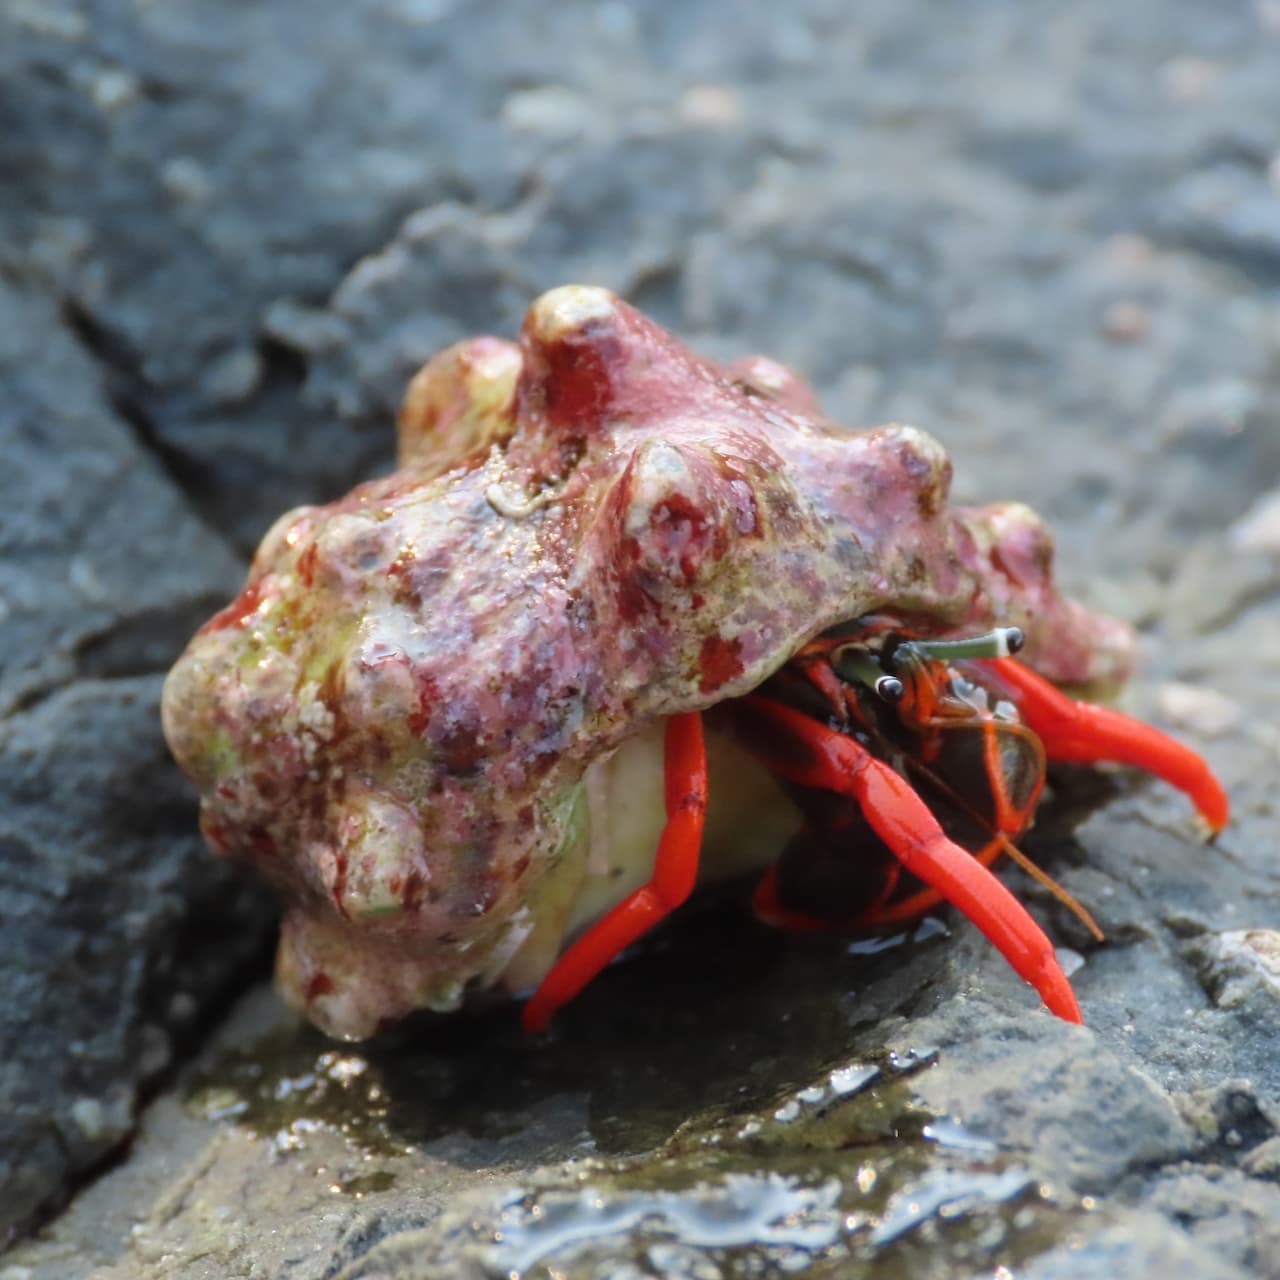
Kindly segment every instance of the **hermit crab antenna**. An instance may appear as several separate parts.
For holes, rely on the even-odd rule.
[[[905,687],[901,679],[884,671],[876,660],[867,650],[854,646],[848,646],[838,651],[833,665],[840,676],[847,680],[855,680],[869,687],[884,701],[894,703],[901,701],[905,693]]]
[[[1003,850],[1022,871],[1045,888],[1080,921],[1097,942],[1105,942],[1105,935],[1091,914],[1079,900],[1028,857],[1025,853],[1002,833],[997,833],[996,837]]]
[[[976,636],[949,640],[930,640],[912,639],[901,644],[894,652],[892,660],[896,663],[907,657],[913,657],[935,661],[1002,658],[1018,653],[1025,645],[1025,636],[1022,630],[1016,627],[997,627],[988,632]]]

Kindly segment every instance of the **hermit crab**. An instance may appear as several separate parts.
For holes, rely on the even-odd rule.
[[[415,1009],[449,1010],[486,989],[526,995],[525,1025],[538,1030],[614,956],[684,900],[699,879],[755,871],[757,913],[784,925],[858,929],[905,920],[945,899],[968,917],[1063,1019],[1081,1013],[1048,938],[988,865],[1016,847],[1040,797],[1046,761],[1117,761],[1145,768],[1188,793],[1211,833],[1227,822],[1228,801],[1206,764],[1190,750],[1112,710],[1071,700],[1056,686],[1115,687],[1130,671],[1130,631],[1060,596],[1052,583],[1050,535],[1026,506],[948,507],[949,459],[926,433],[900,424],[853,432],[827,422],[809,391],[778,364],[758,358],[719,368],[603,289],[568,285],[534,301],[518,343],[476,338],[435,355],[412,381],[399,420],[399,469],[331,504],[286,513],[263,539],[241,594],[202,628],[167,679],[162,710],[169,744],[201,793],[202,830],[215,852],[252,864],[285,899],[276,976],[287,999],[335,1037],[360,1038]]]

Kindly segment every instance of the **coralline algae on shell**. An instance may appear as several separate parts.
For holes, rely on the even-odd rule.
[[[527,314],[519,344],[478,337],[435,355],[411,383],[399,423],[399,470],[325,507],[302,507],[281,517],[256,552],[244,591],[196,635],[165,684],[164,725],[173,753],[201,791],[203,832],[216,852],[253,864],[286,901],[277,975],[286,998],[331,1034],[356,1039],[417,1008],[456,1008],[468,990],[498,984],[551,901],[564,902],[585,873],[586,769],[663,716],[707,707],[755,688],[817,632],[870,612],[890,614],[923,635],[1018,624],[1028,633],[1027,659],[1060,683],[1114,683],[1127,673],[1132,643],[1127,629],[1058,596],[1051,582],[1051,537],[1024,505],[948,509],[949,459],[931,436],[905,425],[853,432],[827,422],[809,391],[780,366],[759,357],[720,369],[603,289],[567,286],[541,296]]]

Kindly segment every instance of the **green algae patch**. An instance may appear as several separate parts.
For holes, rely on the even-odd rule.
[[[305,1127],[322,1124],[346,1138],[356,1148],[375,1155],[401,1155],[409,1149],[405,1141],[396,1139],[387,1121],[392,1108],[381,1074],[364,1055],[334,1047],[313,1034],[284,1032],[270,1035],[248,1050],[231,1053],[198,1080],[187,1099],[190,1111],[212,1121],[234,1121],[260,1136],[281,1142]]]

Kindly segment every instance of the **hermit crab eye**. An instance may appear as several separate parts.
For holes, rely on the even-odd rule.
[[[905,693],[905,687],[901,679],[885,672],[873,654],[859,646],[847,646],[835,652],[833,665],[838,675],[848,683],[859,682],[870,688],[885,702],[894,703],[900,702]]]
[[[883,700],[890,703],[896,703],[901,701],[905,693],[905,687],[902,681],[895,676],[883,675],[876,680],[873,687],[877,695]]]

